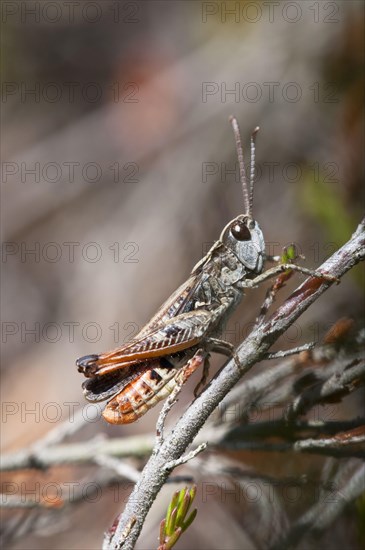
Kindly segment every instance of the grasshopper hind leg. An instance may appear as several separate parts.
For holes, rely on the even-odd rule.
[[[241,369],[242,366],[239,358],[237,353],[236,353],[234,345],[229,342],[222,340],[214,338],[209,338],[205,341],[207,345],[211,351],[227,356],[225,357],[233,358],[238,368]],[[197,385],[194,390],[194,396],[197,397],[199,393],[200,388],[205,386],[209,375],[210,361],[209,363],[210,354],[206,352],[204,360],[204,366],[202,375],[201,379]]]
[[[222,354],[229,358],[233,358],[239,370],[242,366],[234,345],[227,341],[214,338],[210,338],[206,341],[211,351]]]
[[[210,358],[209,354],[207,354],[204,359],[204,363],[202,375],[200,380],[196,386],[194,390],[194,396],[198,398],[200,388],[204,388],[206,384],[209,375],[210,363],[209,358]]]

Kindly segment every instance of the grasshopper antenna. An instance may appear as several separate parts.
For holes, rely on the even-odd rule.
[[[240,132],[237,119],[231,115],[229,119],[232,125],[236,144],[236,148],[239,164],[240,178],[242,186],[243,193],[245,206],[246,210],[246,214],[251,218],[252,210],[252,205],[250,201],[252,193],[248,188],[244,161],[243,154]]]
[[[255,180],[255,158],[256,140],[256,136],[260,128],[257,126],[253,131],[251,135],[251,149],[250,172],[250,180],[249,203],[249,214],[251,218],[253,204],[253,196]]]

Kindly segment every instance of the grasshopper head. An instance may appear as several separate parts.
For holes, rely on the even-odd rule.
[[[235,137],[242,186],[246,212],[232,220],[223,230],[220,239],[224,246],[231,250],[242,264],[249,270],[258,273],[262,272],[265,253],[265,243],[262,231],[259,225],[252,217],[253,193],[255,174],[255,138],[259,128],[254,129],[251,138],[250,184],[248,187],[246,176],[240,133],[237,121],[234,117],[230,117]]]
[[[265,251],[265,243],[262,231],[258,223],[253,219],[245,215],[241,215],[230,221],[224,229],[221,235],[220,240],[225,246],[233,252],[238,259],[247,269],[256,273],[261,273],[263,266]]]

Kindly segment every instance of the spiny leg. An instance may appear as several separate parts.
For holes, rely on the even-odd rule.
[[[213,338],[207,338],[206,342],[210,350],[214,352],[222,354],[230,358],[233,358],[238,368],[241,369],[242,366],[234,345],[224,340]]]
[[[273,303],[278,292],[285,284],[289,278],[293,275],[294,271],[292,270],[288,270],[279,274],[269,289],[267,290],[265,299],[262,305],[258,316],[256,319],[255,327],[260,326],[264,321],[266,314]],[[292,264],[299,258],[305,260],[303,255],[298,253],[295,244],[292,244],[283,248],[282,255],[278,256],[266,255],[266,260],[277,263]]]
[[[204,343],[205,343],[208,349],[216,353],[219,353],[226,356],[226,357],[233,358],[236,364],[239,369],[242,367],[240,359],[236,353],[236,349],[233,344],[225,340],[221,340],[218,338],[207,338]],[[209,359],[209,353],[202,350],[198,350],[194,356],[190,361],[192,361],[197,354],[200,358],[204,356],[204,365],[202,377],[197,385],[194,390],[194,396],[197,397],[199,389],[205,386],[209,375],[209,370],[210,366]],[[193,373],[197,367],[193,366]],[[191,373],[189,372],[188,377]]]
[[[230,358],[233,358],[238,368],[241,369],[241,363],[239,358],[235,350],[235,346],[229,342],[220,339],[214,338],[206,338],[205,343],[209,349],[214,352],[222,354]],[[201,379],[198,384],[194,390],[195,397],[197,397],[200,387],[205,386],[209,373],[210,364],[209,361],[209,353],[207,353],[204,362],[204,366],[202,375]]]
[[[204,364],[208,354],[204,349],[198,349],[194,355],[186,364],[181,370],[177,377],[178,381],[180,378],[184,384],[192,374],[200,367]]]
[[[335,282],[339,282],[337,278],[327,274],[308,269],[298,265],[294,264],[287,263],[276,266],[270,269],[259,275],[253,279],[249,279],[242,281],[242,286],[250,288],[250,287],[254,287],[271,278],[278,275],[284,271],[291,270],[299,272],[312,277],[316,277],[332,283]]]
[[[209,354],[207,354],[206,358],[205,356],[203,371],[202,376],[200,380],[194,390],[194,397],[198,397],[200,387],[204,387],[206,384],[209,374],[210,365],[209,358]]]
[[[261,306],[260,311],[255,323],[255,327],[259,326],[264,322],[266,314],[273,303],[279,290],[283,287],[293,274],[293,271],[287,271],[283,272],[277,276],[274,282],[271,286],[266,292],[265,299]]]

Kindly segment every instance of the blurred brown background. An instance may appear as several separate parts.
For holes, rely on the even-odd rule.
[[[181,283],[227,222],[243,210],[233,136],[228,120],[230,113],[238,117],[247,154],[250,131],[260,125],[257,150],[258,174],[253,212],[263,228],[270,253],[279,253],[283,246],[294,241],[306,257],[305,265],[316,267],[350,236],[363,213],[363,83],[363,3],[358,1],[310,2],[126,2],[95,2],[2,2],[2,217],[3,221],[2,292],[2,393],[3,409],[2,450],[7,453],[31,444],[84,403],[81,388],[82,378],[73,364],[78,356],[109,350],[134,335],[170,293]],[[107,491],[95,503],[83,502],[47,523],[36,510],[6,513],[5,531],[32,516],[33,527],[10,537],[8,548],[99,548],[103,532],[121,507]],[[343,315],[353,317],[359,326],[363,310],[362,271],[359,267],[311,308],[292,332],[281,339],[283,349],[322,337],[330,325]],[[200,519],[176,548],[252,548],[243,543],[239,514],[233,519],[220,499],[200,505]],[[110,427],[102,420],[89,422],[74,440],[86,439],[102,432],[111,437],[152,432],[159,407],[132,426]],[[250,292],[230,325],[228,338],[238,344],[256,314],[265,289]],[[39,474],[37,480],[79,480],[86,470],[55,470]],[[147,528],[138,548],[156,547],[157,529]],[[244,456],[264,470],[272,466],[272,456]],[[219,529],[204,533],[208,521],[230,526],[228,540]],[[156,502],[155,518],[162,518],[165,502]],[[302,459],[304,471],[316,463]],[[352,400],[341,416],[352,414]],[[187,404],[190,396],[185,392],[179,406]],[[299,280],[296,276],[284,293]],[[167,499],[173,489],[165,488]]]

